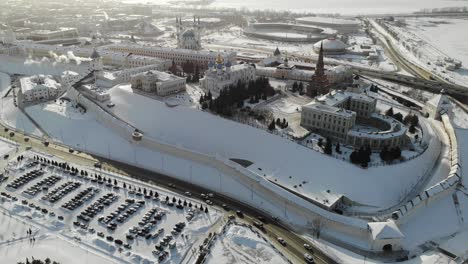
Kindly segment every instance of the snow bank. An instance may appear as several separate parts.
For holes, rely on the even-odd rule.
[[[222,234],[218,237],[207,258],[205,263],[209,264],[224,263],[267,264],[277,264],[288,263],[266,240],[246,227],[233,225],[228,227],[226,233]]]

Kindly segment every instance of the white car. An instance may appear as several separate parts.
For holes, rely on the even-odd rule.
[[[281,245],[286,246],[286,242],[282,237],[278,237],[277,240]]]
[[[306,253],[304,255],[304,259],[305,259],[307,263],[315,263],[314,259],[313,258],[310,254]]]

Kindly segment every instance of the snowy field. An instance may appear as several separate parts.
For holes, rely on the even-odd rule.
[[[223,234],[218,237],[205,263],[210,264],[216,264],[220,263],[227,264],[236,264],[240,263],[247,264],[286,264],[287,262],[273,247],[273,246],[264,240],[261,235],[253,231],[247,227],[235,225],[229,225]]]
[[[94,176],[82,177],[74,176],[62,170],[52,166],[41,166],[46,173],[16,189],[5,187],[4,183],[2,188],[18,197],[17,203],[7,199],[0,206],[10,214],[23,219],[29,219],[33,225],[42,227],[40,233],[35,235],[38,241],[30,247],[49,248],[59,243],[42,238],[44,230],[74,244],[69,250],[73,252],[76,245],[115,261],[125,260],[138,263],[148,261],[156,261],[157,257],[151,253],[155,248],[156,243],[161,242],[163,237],[170,234],[176,223],[183,222],[187,225],[180,234],[173,234],[176,247],[172,249],[165,248],[169,253],[169,257],[165,259],[164,263],[179,263],[185,257],[187,252],[199,239],[203,239],[212,226],[220,219],[221,213],[210,206],[208,213],[195,209],[201,205],[208,206],[190,198],[182,196],[129,179],[125,179],[119,176],[102,175],[111,179],[112,184],[108,184],[90,181]],[[117,224],[116,230],[111,230],[104,224],[98,221],[99,217],[109,215],[119,207],[124,204],[127,199],[135,199],[135,205],[139,201],[146,201],[134,214],[130,214],[127,219],[122,222],[111,220]],[[143,219],[145,214],[153,209],[164,214],[161,218],[156,219],[154,227],[150,230],[150,234],[156,234],[160,228],[163,232],[155,238],[146,239],[135,235],[135,239],[129,239],[125,236],[130,233],[130,229],[134,227],[141,227],[138,223]],[[93,204],[101,197],[110,193],[117,196],[116,200],[107,205],[88,222],[77,218],[86,209]],[[25,230],[30,227],[21,223],[14,223],[6,216],[0,215],[0,221],[2,228],[11,227],[10,231],[2,233],[5,237],[1,241],[11,240],[21,235],[25,236]],[[43,199],[47,194],[52,192],[64,184],[70,182],[80,183],[79,187],[63,196],[56,202],[50,202]],[[50,187],[48,191],[41,191],[37,194],[32,196],[25,193],[28,188],[52,175],[58,176],[62,178]],[[149,193],[157,192],[161,201],[165,201],[166,197],[188,202],[181,209],[167,205],[154,199],[135,194],[137,189],[145,190]],[[66,209],[61,206],[88,188],[94,188],[94,194],[80,206],[75,209]],[[30,171],[39,169],[40,165],[30,167],[26,166],[32,161],[27,159],[18,165],[14,162],[11,169],[13,173],[12,178],[8,183]],[[115,240],[119,239],[131,246],[130,250],[108,241],[107,236],[112,236]],[[55,216],[33,209],[27,204],[23,204],[23,200],[55,213]],[[124,182],[128,186],[132,186],[133,192],[123,186]],[[186,218],[191,210],[194,214],[193,218]],[[114,178],[120,188],[114,188]],[[57,220],[56,216],[64,216],[63,220]],[[104,234],[102,238],[97,235],[100,231]],[[81,223],[80,227],[75,224],[77,220]],[[189,208],[189,203],[193,204],[194,208]],[[27,252],[34,255],[35,250]],[[29,244],[23,242],[24,247]],[[31,157],[34,153],[26,156]],[[91,170],[89,175],[93,175]]]
[[[104,256],[93,253],[79,245],[64,240],[52,235],[46,235],[36,238],[36,243],[30,243],[28,239],[18,242],[1,246],[0,249],[0,254],[2,257],[2,263],[16,263],[20,261],[25,262],[27,257],[31,262],[32,258],[44,260],[49,257],[52,261],[56,261],[63,264],[93,264],[97,263],[102,264],[106,264],[117,263],[115,261],[108,259]]]
[[[2,156],[16,149],[17,144],[15,143],[10,142],[2,138],[0,138],[0,157],[4,157]]]
[[[465,32],[468,25],[468,19],[464,18],[457,19],[445,18],[419,18],[415,19],[406,19],[405,22],[409,25],[408,29],[413,33],[417,35],[447,55],[463,62],[463,65],[468,66],[468,48],[466,44],[468,40],[468,38]]]
[[[19,221],[11,216],[9,212],[0,208],[0,248],[4,247],[4,244],[12,243],[23,239],[28,236],[26,232],[30,229],[34,234],[37,230],[35,227],[22,221]]]

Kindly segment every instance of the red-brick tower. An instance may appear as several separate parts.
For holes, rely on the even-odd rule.
[[[310,97],[314,97],[318,95],[325,94],[329,92],[329,83],[327,77],[325,73],[324,64],[323,47],[323,43],[322,41],[319,53],[319,57],[316,66],[314,74],[312,77],[308,87],[307,88],[307,93]]]

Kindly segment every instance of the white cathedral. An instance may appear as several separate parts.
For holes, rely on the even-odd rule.
[[[200,19],[198,16],[198,21],[194,16],[193,24],[190,28],[183,25],[182,18],[176,18],[176,25],[177,43],[177,47],[182,49],[201,50],[201,30]]]

